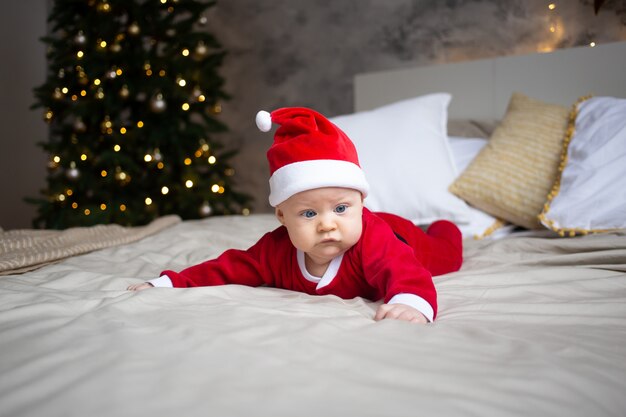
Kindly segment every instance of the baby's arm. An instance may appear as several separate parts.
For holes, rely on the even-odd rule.
[[[425,315],[416,309],[405,304],[396,303],[394,304],[384,304],[380,305],[376,312],[374,319],[377,321],[384,319],[391,319],[402,320],[416,323],[425,324],[429,322]]]
[[[131,285],[127,287],[127,290],[130,291],[140,291],[146,289],[155,287],[154,286],[154,285],[148,282],[143,282],[145,283],[135,284]]]
[[[134,284],[127,287],[127,290],[132,291],[140,291],[148,288],[157,287],[161,287],[172,288],[173,286],[171,279],[165,274],[157,278],[152,279],[140,284]]]

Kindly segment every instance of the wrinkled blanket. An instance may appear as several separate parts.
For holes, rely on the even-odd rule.
[[[133,242],[160,231],[181,221],[178,216],[165,216],[155,220],[146,226],[130,227],[124,227],[117,225],[99,225],[91,227],[71,228],[63,231],[22,229],[9,231],[0,231],[0,275],[5,275],[13,273],[25,272],[69,257],[99,249]]]
[[[372,316],[379,303],[361,299],[342,300],[333,296],[314,296],[276,289],[229,286],[182,289],[151,289],[136,293],[124,291],[127,285],[157,276],[162,269],[178,269],[214,256],[231,247],[246,248],[277,224],[271,214],[182,222],[136,242],[72,257],[29,273],[2,277],[0,288],[0,417],[134,416],[418,416],[624,416],[626,409],[626,234],[615,233],[562,239],[546,233],[516,233],[500,240],[466,241],[466,261],[461,271],[436,278],[440,307],[437,322],[425,326],[395,321],[373,322]]]

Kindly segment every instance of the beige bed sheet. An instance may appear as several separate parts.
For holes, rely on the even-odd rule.
[[[362,299],[342,300],[333,296],[316,297],[277,289],[234,286],[186,289],[152,289],[137,293],[123,291],[128,284],[154,277],[163,269],[182,267],[216,255],[229,246],[245,248],[277,223],[270,214],[183,222],[138,242],[80,255],[26,274],[0,277],[0,416],[154,416],[625,416],[626,410],[626,234],[610,234],[567,239],[549,238],[547,234],[519,234],[496,241],[467,241],[465,266],[459,272],[436,278],[440,307],[437,322],[424,326],[394,321],[373,322],[372,316],[377,304]]]

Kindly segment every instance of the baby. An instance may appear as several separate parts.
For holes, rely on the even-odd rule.
[[[269,200],[282,226],[266,234],[248,250],[228,250],[218,257],[177,272],[168,270],[163,272],[160,277],[144,283],[131,285],[127,289],[135,291],[153,287],[185,287],[236,284],[252,286],[268,286],[304,292],[313,295],[331,294],[347,299],[360,296],[374,301],[383,299],[384,303],[378,307],[373,319],[397,319],[420,323],[433,322],[437,313],[437,296],[432,276],[459,270],[462,262],[462,236],[454,223],[443,220],[435,222],[424,232],[407,220],[388,213],[372,213],[363,204],[369,188],[364,174],[360,167],[355,146],[345,133],[319,113],[305,108],[282,108],[271,113],[261,112],[257,115],[257,126],[263,131],[269,131],[273,122],[280,125],[275,134],[273,144],[267,152],[271,175]]]

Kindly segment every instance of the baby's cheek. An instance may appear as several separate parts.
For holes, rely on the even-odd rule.
[[[308,230],[311,228],[301,226],[299,227],[288,228],[288,232],[289,236],[292,243],[296,248],[303,251],[307,251],[310,247],[314,235],[314,231]]]
[[[354,224],[353,226],[348,229],[348,236],[346,236],[346,240],[350,242],[351,246],[355,244],[360,240],[362,232],[362,224],[359,220],[359,222]]]

